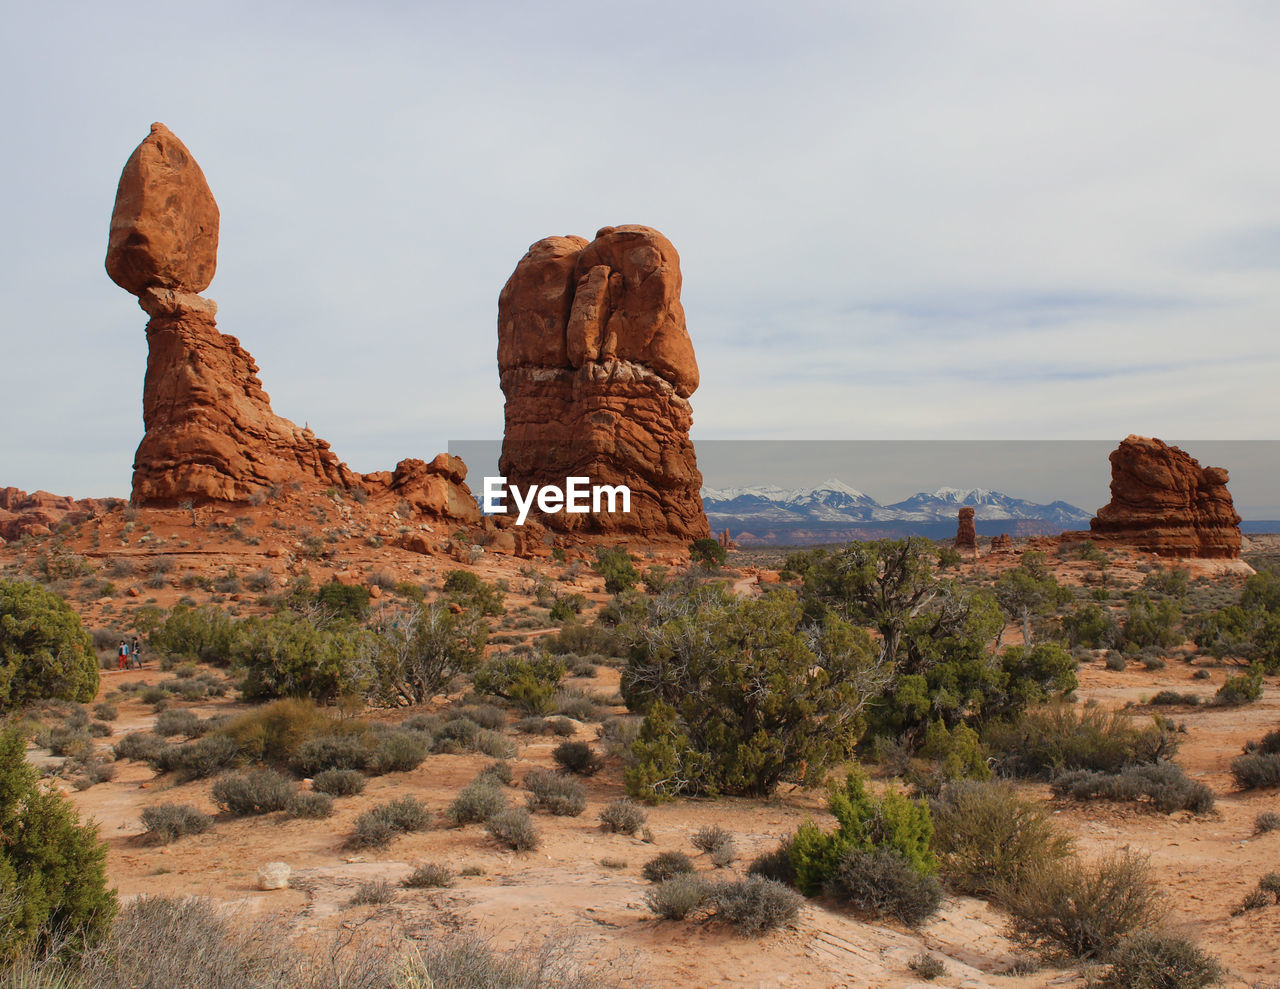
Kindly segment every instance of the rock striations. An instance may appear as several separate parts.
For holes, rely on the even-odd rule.
[[[540,517],[549,527],[589,535],[628,535],[685,540],[711,536],[700,495],[701,477],[688,433],[693,420],[689,397],[699,385],[698,370],[680,299],[681,277],[678,254],[668,239],[648,226],[603,227],[591,243],[580,237],[550,237],[533,244],[517,266],[499,297],[498,354],[501,385],[506,398],[504,438],[500,469],[510,485],[564,484],[567,476],[587,476],[591,484],[628,485],[632,492],[631,513],[555,514]]]
[[[211,282],[216,266],[219,211],[202,171],[183,143],[158,122],[128,160],[121,175],[111,222],[106,268],[113,281],[137,297],[150,318],[146,331],[149,349],[143,403],[145,434],[134,461],[133,502],[169,508],[185,502],[244,502],[273,487],[296,484],[365,489],[368,495],[404,498],[425,514],[475,521],[479,510],[464,481],[465,465],[443,453],[433,461],[405,460],[392,472],[364,475],[352,471],[314,433],[274,414],[252,357],[235,338],[219,333],[215,322],[216,304],[199,295]]]
[[[1163,556],[1217,559],[1239,559],[1241,547],[1240,517],[1235,511],[1227,487],[1228,471],[1222,468],[1204,467],[1182,450],[1151,438],[1129,435],[1109,457],[1112,466],[1111,503],[1100,509],[1090,524],[1092,539],[1118,543]]]

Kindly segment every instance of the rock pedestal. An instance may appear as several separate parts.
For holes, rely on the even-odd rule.
[[[534,244],[519,263],[499,297],[498,358],[505,405],[505,429],[500,470],[510,484],[564,486],[567,476],[587,476],[593,485],[627,485],[631,491],[630,513],[542,514],[538,519],[550,528],[587,535],[627,535],[687,541],[711,535],[700,497],[701,479],[689,434],[693,414],[688,398],[698,386],[698,371],[680,300],[681,278],[678,253],[668,240],[653,228],[631,225],[602,228],[591,243],[580,237],[550,237]]]
[[[977,554],[977,540],[975,522],[975,509],[969,505],[959,508],[957,533],[954,547],[962,552],[967,551]]]

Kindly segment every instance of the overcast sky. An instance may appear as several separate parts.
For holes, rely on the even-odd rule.
[[[695,439],[1120,439],[1132,432],[1180,439],[1275,439],[1280,358],[1280,61],[1280,6],[1268,0],[1052,2],[626,3],[309,3],[69,3],[10,5],[0,47],[7,152],[0,161],[4,235],[0,242],[0,483],[81,495],[126,494],[141,422],[145,314],[102,270],[109,220],[119,169],[155,119],[167,123],[200,161],[223,213],[218,273],[206,294],[220,303],[219,325],[254,354],[277,413],[308,424],[358,471],[444,450],[450,440],[501,436],[503,417],[495,354],[497,293],[528,245],[547,234],[592,234],[603,224],[642,223],[660,228],[681,251],[687,315],[704,382],[694,397]],[[854,469],[842,478],[879,496]]]

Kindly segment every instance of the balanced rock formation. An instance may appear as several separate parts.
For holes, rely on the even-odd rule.
[[[963,551],[977,552],[977,540],[975,522],[975,509],[970,506],[964,506],[959,509],[957,533],[955,543],[955,549]]]
[[[1229,478],[1227,469],[1200,466],[1199,462],[1177,447],[1170,446],[1157,439],[1129,435],[1109,457],[1112,468],[1111,501],[1090,521],[1091,537],[1102,542],[1118,543],[1163,556],[1220,559],[1238,559],[1241,548],[1240,517],[1235,511],[1227,485]]]
[[[366,494],[406,499],[423,513],[475,522],[479,510],[464,482],[465,464],[444,454],[432,461],[405,460],[393,471],[364,476],[349,469],[316,434],[274,414],[258,376],[258,366],[236,338],[219,333],[215,322],[216,304],[198,294],[208,286],[216,269],[219,211],[202,171],[184,145],[159,122],[126,162],[120,180],[111,222],[106,268],[112,280],[135,296],[150,318],[146,330],[149,349],[143,401],[145,433],[134,459],[133,503],[168,508],[187,502],[244,502],[271,488],[294,483],[351,489],[364,487]]]
[[[499,295],[498,358],[505,405],[505,429],[500,468],[509,485],[564,485],[568,476],[587,476],[591,485],[627,485],[631,492],[630,513],[548,514],[539,517],[549,528],[594,535],[635,534],[650,538],[695,539],[711,535],[700,497],[701,477],[688,433],[693,420],[689,397],[699,384],[698,370],[680,299],[681,277],[678,254],[668,239],[651,227],[628,225],[602,228],[592,243],[575,236],[545,238],[530,247]]]

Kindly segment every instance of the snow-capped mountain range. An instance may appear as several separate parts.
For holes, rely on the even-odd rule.
[[[768,486],[735,487],[719,489],[703,488],[701,493],[706,514],[713,527],[719,524],[743,526],[807,523],[954,522],[960,506],[973,506],[976,520],[1041,520],[1066,527],[1089,523],[1091,514],[1062,501],[1044,505],[981,488],[963,489],[943,487],[931,493],[921,492],[895,504],[883,505],[870,496],[836,479],[830,479],[811,490],[794,490]]]

